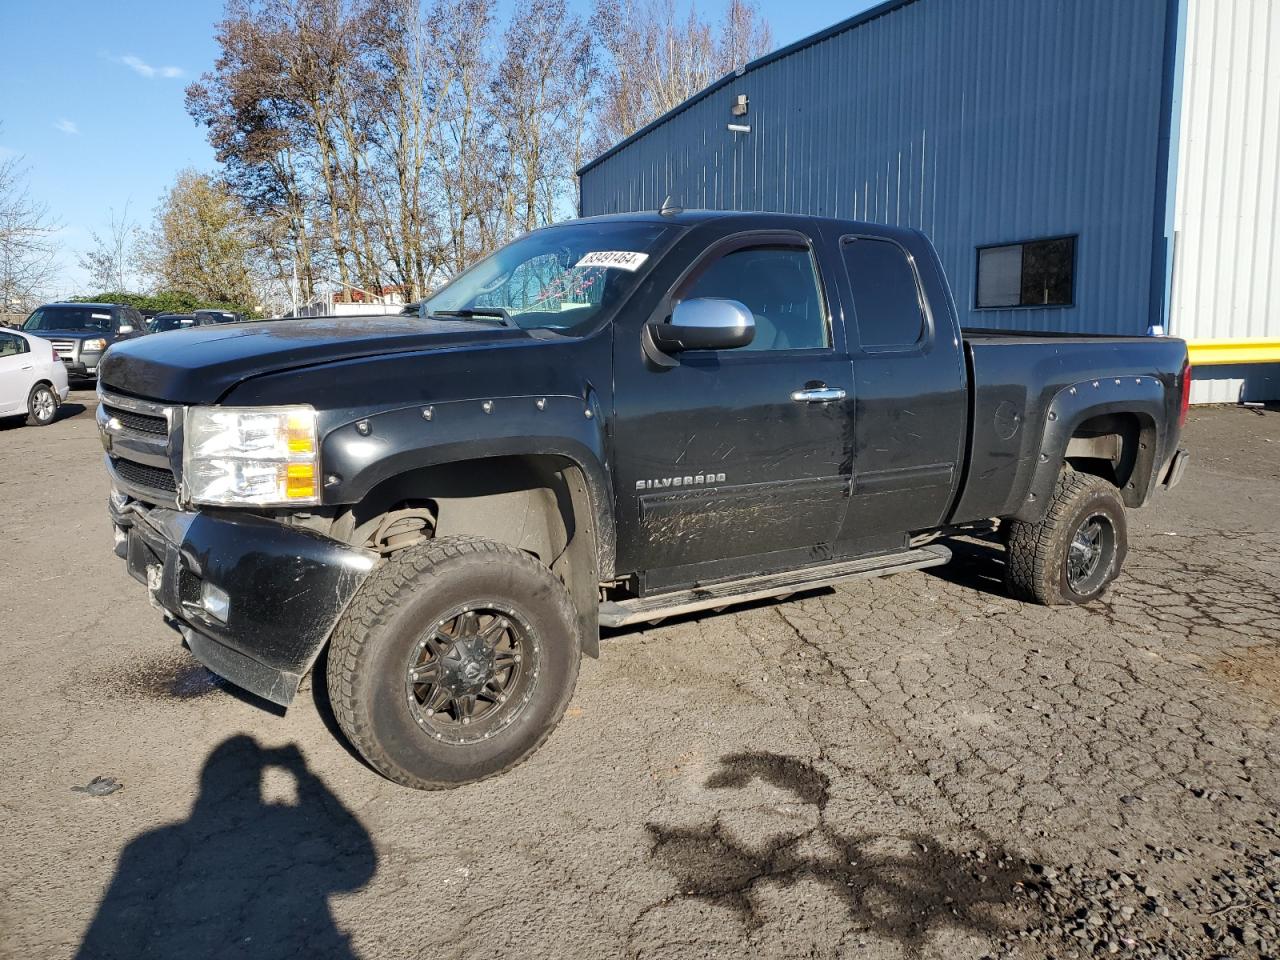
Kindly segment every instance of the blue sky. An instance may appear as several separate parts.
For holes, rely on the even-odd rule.
[[[6,39],[0,61],[0,155],[22,154],[30,171],[30,188],[62,224],[62,280],[57,295],[75,293],[84,276],[76,264],[76,253],[90,245],[90,231],[105,232],[113,208],[118,218],[128,203],[129,218],[148,224],[155,204],[178,170],[190,166],[210,171],[216,166],[211,149],[184,109],[184,87],[211,67],[218,52],[211,34],[224,9],[221,0],[0,0],[0,36]],[[873,0],[758,0],[780,47],[873,5]],[[706,16],[719,16],[725,0],[702,0],[697,7]],[[585,11],[587,2],[569,1]]]

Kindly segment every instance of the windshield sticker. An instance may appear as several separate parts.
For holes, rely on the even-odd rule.
[[[96,313],[91,313],[91,318],[93,319],[110,320],[111,318],[110,314]]]
[[[631,272],[637,271],[648,259],[648,253],[621,251],[598,251],[586,254],[576,263],[576,268],[596,267],[622,269]]]

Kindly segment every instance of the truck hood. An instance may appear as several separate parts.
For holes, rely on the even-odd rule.
[[[99,368],[99,379],[104,388],[140,397],[176,403],[213,403],[237,384],[255,376],[341,360],[403,352],[455,348],[530,338],[527,332],[481,320],[444,321],[395,316],[305,319],[208,326],[138,338],[111,346]]]

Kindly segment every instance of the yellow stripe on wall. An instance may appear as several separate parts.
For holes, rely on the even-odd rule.
[[[1272,338],[1245,338],[1237,339],[1187,340],[1189,357],[1192,366],[1280,362],[1280,339]]]

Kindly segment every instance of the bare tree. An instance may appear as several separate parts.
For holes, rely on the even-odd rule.
[[[516,6],[502,43],[504,53],[491,84],[491,111],[502,133],[505,164],[503,175],[504,213],[512,230],[527,231],[546,224],[567,212],[558,209],[561,200],[572,195],[574,173],[582,159],[584,123],[597,77],[591,36],[582,19],[569,13],[565,0],[525,0]]]
[[[718,29],[700,18],[694,7],[677,7],[676,0],[625,0],[621,3],[596,0],[591,23],[607,53],[602,82],[603,92],[597,123],[597,149],[603,149],[623,139],[724,76],[769,50],[772,44],[772,32],[751,0],[732,0]]]
[[[442,102],[440,92],[453,78],[452,64],[443,63],[437,54],[442,17],[425,17],[418,0],[369,0],[364,14],[368,32],[378,40],[369,47],[375,92],[369,113],[372,118],[371,155],[375,175],[371,180],[371,196],[391,279],[413,300],[424,295],[432,287],[447,258],[448,244],[441,231],[434,144],[440,128]]]
[[[514,235],[571,214],[575,208],[575,172],[596,145],[595,130],[622,136],[711,81],[769,39],[766,29],[747,0],[735,0],[716,29],[673,0],[632,0],[620,11],[600,0],[590,24],[571,11],[567,0],[514,0],[509,9],[494,0],[229,0],[217,33],[220,54],[213,68],[187,90],[187,110],[205,127],[222,166],[220,180],[249,216],[248,236],[257,258],[276,287],[288,286],[296,269],[305,299],[325,280],[375,291],[390,284],[415,298]],[[657,17],[657,28],[639,22]]]
[[[499,225],[502,209],[491,201],[498,193],[498,150],[494,140],[494,121],[485,106],[490,74],[487,53],[493,18],[493,0],[443,0],[433,13],[433,32],[438,44],[436,54],[441,65],[434,81],[439,95],[440,123],[432,144],[442,211],[449,242],[447,270],[457,272],[483,253],[497,245],[503,235]]]
[[[279,40],[288,30],[285,20],[269,17],[248,0],[228,0],[224,19],[215,32],[221,53],[212,71],[187,88],[187,110],[205,128],[222,168],[222,179],[250,216],[250,229],[274,270],[278,282],[291,285],[296,271],[301,298],[308,301],[314,295],[318,272],[323,266],[314,219],[317,193],[308,175],[312,145],[306,124],[302,122],[287,76]]]
[[[88,274],[90,284],[96,291],[127,291],[134,287],[133,281],[138,277],[137,264],[141,229],[138,224],[129,220],[129,201],[127,201],[118,220],[113,208],[109,208],[109,224],[105,236],[93,230],[90,235],[93,245],[91,249],[80,254],[78,258],[79,264]]]
[[[771,27],[761,15],[757,6],[749,0],[730,0],[723,19],[718,44],[718,60],[723,73],[732,72],[773,49],[773,36]]]
[[[0,313],[21,313],[33,308],[53,284],[58,272],[56,233],[61,226],[50,216],[47,205],[32,198],[28,186],[28,173],[17,156],[0,157]]]

